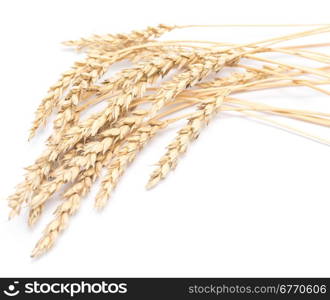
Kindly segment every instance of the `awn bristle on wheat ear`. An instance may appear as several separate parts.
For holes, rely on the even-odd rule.
[[[96,209],[104,208],[123,174],[137,156],[161,130],[177,126],[179,120],[187,120],[185,125],[178,132],[157,164],[148,181],[147,188],[154,187],[173,170],[191,142],[196,139],[211,120],[216,121],[216,117],[231,112],[245,117],[258,119],[326,144],[330,141],[275,120],[271,116],[280,116],[322,126],[330,126],[330,113],[279,107],[240,98],[241,94],[286,87],[307,87],[318,93],[330,94],[324,86],[330,83],[330,54],[312,49],[330,46],[326,43],[302,44],[283,46],[283,42],[297,40],[304,37],[329,33],[330,26],[323,27],[255,42],[233,44],[214,41],[156,40],[161,36],[174,30],[192,30],[199,25],[179,26],[160,25],[124,34],[95,35],[63,43],[84,53],[85,58],[73,64],[72,68],[62,74],[57,82],[50,87],[47,94],[37,109],[30,133],[30,139],[55,114],[52,134],[47,138],[45,151],[26,169],[24,179],[9,198],[10,217],[18,216],[23,209],[29,210],[27,223],[32,226],[45,214],[47,205],[62,187],[66,188],[54,214],[54,219],[48,224],[31,254],[34,258],[48,251],[55,243],[60,233],[67,227],[70,217],[77,212],[83,199],[93,187],[96,179],[101,178],[101,184],[94,203]],[[127,60],[132,65],[124,68],[109,78],[103,78],[114,63]],[[272,54],[309,60],[309,65],[290,63],[271,58]],[[106,106],[91,114],[91,110],[102,101]],[[318,64],[312,67],[310,62]],[[209,26],[202,26],[206,31]],[[280,42],[280,47],[274,46]]]

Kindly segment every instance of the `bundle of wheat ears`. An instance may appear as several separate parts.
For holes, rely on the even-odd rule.
[[[155,40],[171,31],[202,26],[174,26],[161,25],[125,34],[94,35],[90,37],[64,42],[66,46],[74,47],[85,54],[84,59],[74,63],[70,70],[62,74],[58,81],[50,87],[48,93],[37,109],[29,138],[34,136],[37,130],[45,125],[52,114],[56,115],[51,136],[47,139],[46,148],[33,164],[27,167],[24,179],[16,188],[15,193],[9,196],[10,218],[20,214],[23,207],[29,210],[28,223],[31,227],[41,217],[45,204],[65,186],[53,219],[47,226],[32,252],[32,257],[39,256],[51,248],[62,231],[67,227],[70,217],[78,211],[81,202],[91,189],[96,179],[101,176],[101,184],[95,200],[95,207],[100,210],[105,206],[118,182],[128,166],[147,143],[168,126],[175,126],[174,122],[185,119],[187,123],[177,133],[158,162],[147,183],[147,188],[153,188],[176,167],[179,157],[186,152],[189,145],[216,115],[229,112],[268,122],[324,143],[329,143],[325,138],[315,136],[270,119],[268,115],[274,115],[325,126],[330,126],[330,113],[283,108],[240,99],[241,94],[253,91],[303,85],[320,93],[330,94],[323,86],[330,83],[330,55],[315,50],[330,45],[326,43],[302,44],[278,47],[279,43],[329,32],[330,25],[318,26],[293,34],[250,43],[238,44],[221,42],[180,40]],[[287,63],[267,57],[280,54],[289,58],[294,57],[318,63],[317,67]],[[104,77],[114,63],[125,60],[131,64],[108,79]],[[95,108],[101,101],[105,105],[95,113]],[[87,117],[81,114],[94,109]]]

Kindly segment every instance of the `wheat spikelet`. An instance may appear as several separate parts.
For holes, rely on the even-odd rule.
[[[17,185],[15,193],[9,196],[8,199],[8,205],[10,209],[9,216],[10,219],[20,214],[21,208],[24,202],[28,201],[33,193],[30,189],[26,189],[26,185],[24,181],[23,183]]]
[[[28,224],[29,226],[33,226],[37,221],[40,217],[43,211],[44,205],[42,205],[44,204],[40,205],[35,208],[30,210],[29,213],[28,220]]]

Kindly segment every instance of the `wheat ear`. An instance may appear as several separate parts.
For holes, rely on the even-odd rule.
[[[135,158],[138,153],[158,131],[166,126],[168,124],[164,121],[160,121],[150,121],[146,124],[137,129],[135,133],[128,137],[124,145],[119,151],[116,155],[114,159],[107,168],[108,172],[105,176],[101,184],[101,187],[96,197],[95,202],[95,207],[98,209],[102,209],[106,205],[107,201],[110,197],[111,193],[116,186],[120,178],[123,174],[127,167]]]
[[[118,34],[94,35],[88,38],[82,38],[78,40],[74,40],[66,41],[62,44],[69,46],[73,46],[80,50],[87,48],[101,48],[108,51],[116,51],[130,46],[144,43],[150,39],[157,38],[166,33],[176,28],[176,26],[172,26],[161,24],[157,26],[153,27],[148,27],[143,30],[135,30],[127,34]]]
[[[29,140],[33,138],[38,128],[45,125],[48,118],[51,114],[56,106],[58,101],[62,96],[65,90],[72,82],[76,74],[76,69],[71,70],[66,72],[62,74],[61,78],[59,79],[57,83],[50,87],[46,96],[42,101],[35,113],[35,118],[31,127],[29,136]]]
[[[64,199],[62,203],[58,206],[55,212],[55,217],[53,221],[48,224],[44,231],[43,235],[36,245],[32,252],[31,257],[35,257],[39,256],[51,248],[54,244],[60,232],[64,230],[68,226],[69,217],[76,213],[80,206],[81,198],[87,194],[91,188],[92,184],[100,174],[103,164],[104,160],[106,160],[108,155],[112,155],[111,151],[110,151],[99,156],[95,165],[84,171],[80,175],[76,183],[73,184],[63,195]]]
[[[43,155],[32,165],[26,168],[27,172],[25,175],[25,178],[23,182],[17,185],[14,193],[8,197],[8,205],[11,209],[9,214],[9,218],[13,218],[15,216],[19,215],[21,210],[22,205],[30,200],[34,192],[40,185],[44,177],[44,175],[49,173],[51,164],[44,160],[48,153],[46,150]]]
[[[153,171],[146,186],[147,189],[150,189],[159,183],[159,181],[165,178],[171,170],[172,170],[176,167],[178,159],[183,153],[185,153],[190,142],[198,137],[201,130],[208,123],[211,118],[217,111],[223,102],[225,97],[230,93],[230,89],[224,89],[221,93],[214,98],[204,102],[200,105],[196,113],[195,113],[190,117],[188,122],[183,128],[179,130],[174,140],[168,145],[166,153],[164,154],[157,164],[157,168]]]

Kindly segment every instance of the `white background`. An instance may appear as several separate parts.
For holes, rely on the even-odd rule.
[[[22,178],[24,167],[31,163],[43,149],[43,141],[47,136],[47,131],[31,143],[27,142],[28,130],[33,119],[33,113],[48,88],[77,58],[77,54],[62,47],[59,42],[95,33],[117,33],[159,24],[294,23],[329,23],[328,1],[167,1],[98,1],[12,1],[0,1],[1,60],[1,99],[0,122],[1,133],[0,178],[0,276],[320,276],[330,276],[330,241],[329,147],[256,121],[225,115],[219,116],[203,133],[167,180],[151,191],[146,191],[144,187],[153,164],[163,152],[166,145],[173,137],[177,128],[170,128],[151,143],[128,170],[104,212],[98,214],[93,208],[94,189],[55,246],[48,254],[37,260],[30,259],[29,254],[60,199],[54,199],[35,228],[29,229],[26,225],[26,213],[8,223],[5,199]],[[176,31],[165,37],[171,39],[200,38],[224,41],[244,42],[286,33],[286,29],[253,29],[217,28]],[[293,89],[246,95],[246,99],[257,100],[274,98],[272,104],[306,107],[316,110],[330,111],[329,98],[305,89],[301,92]],[[329,138],[328,129],[315,128],[314,132]],[[292,27],[289,32],[300,30]]]

